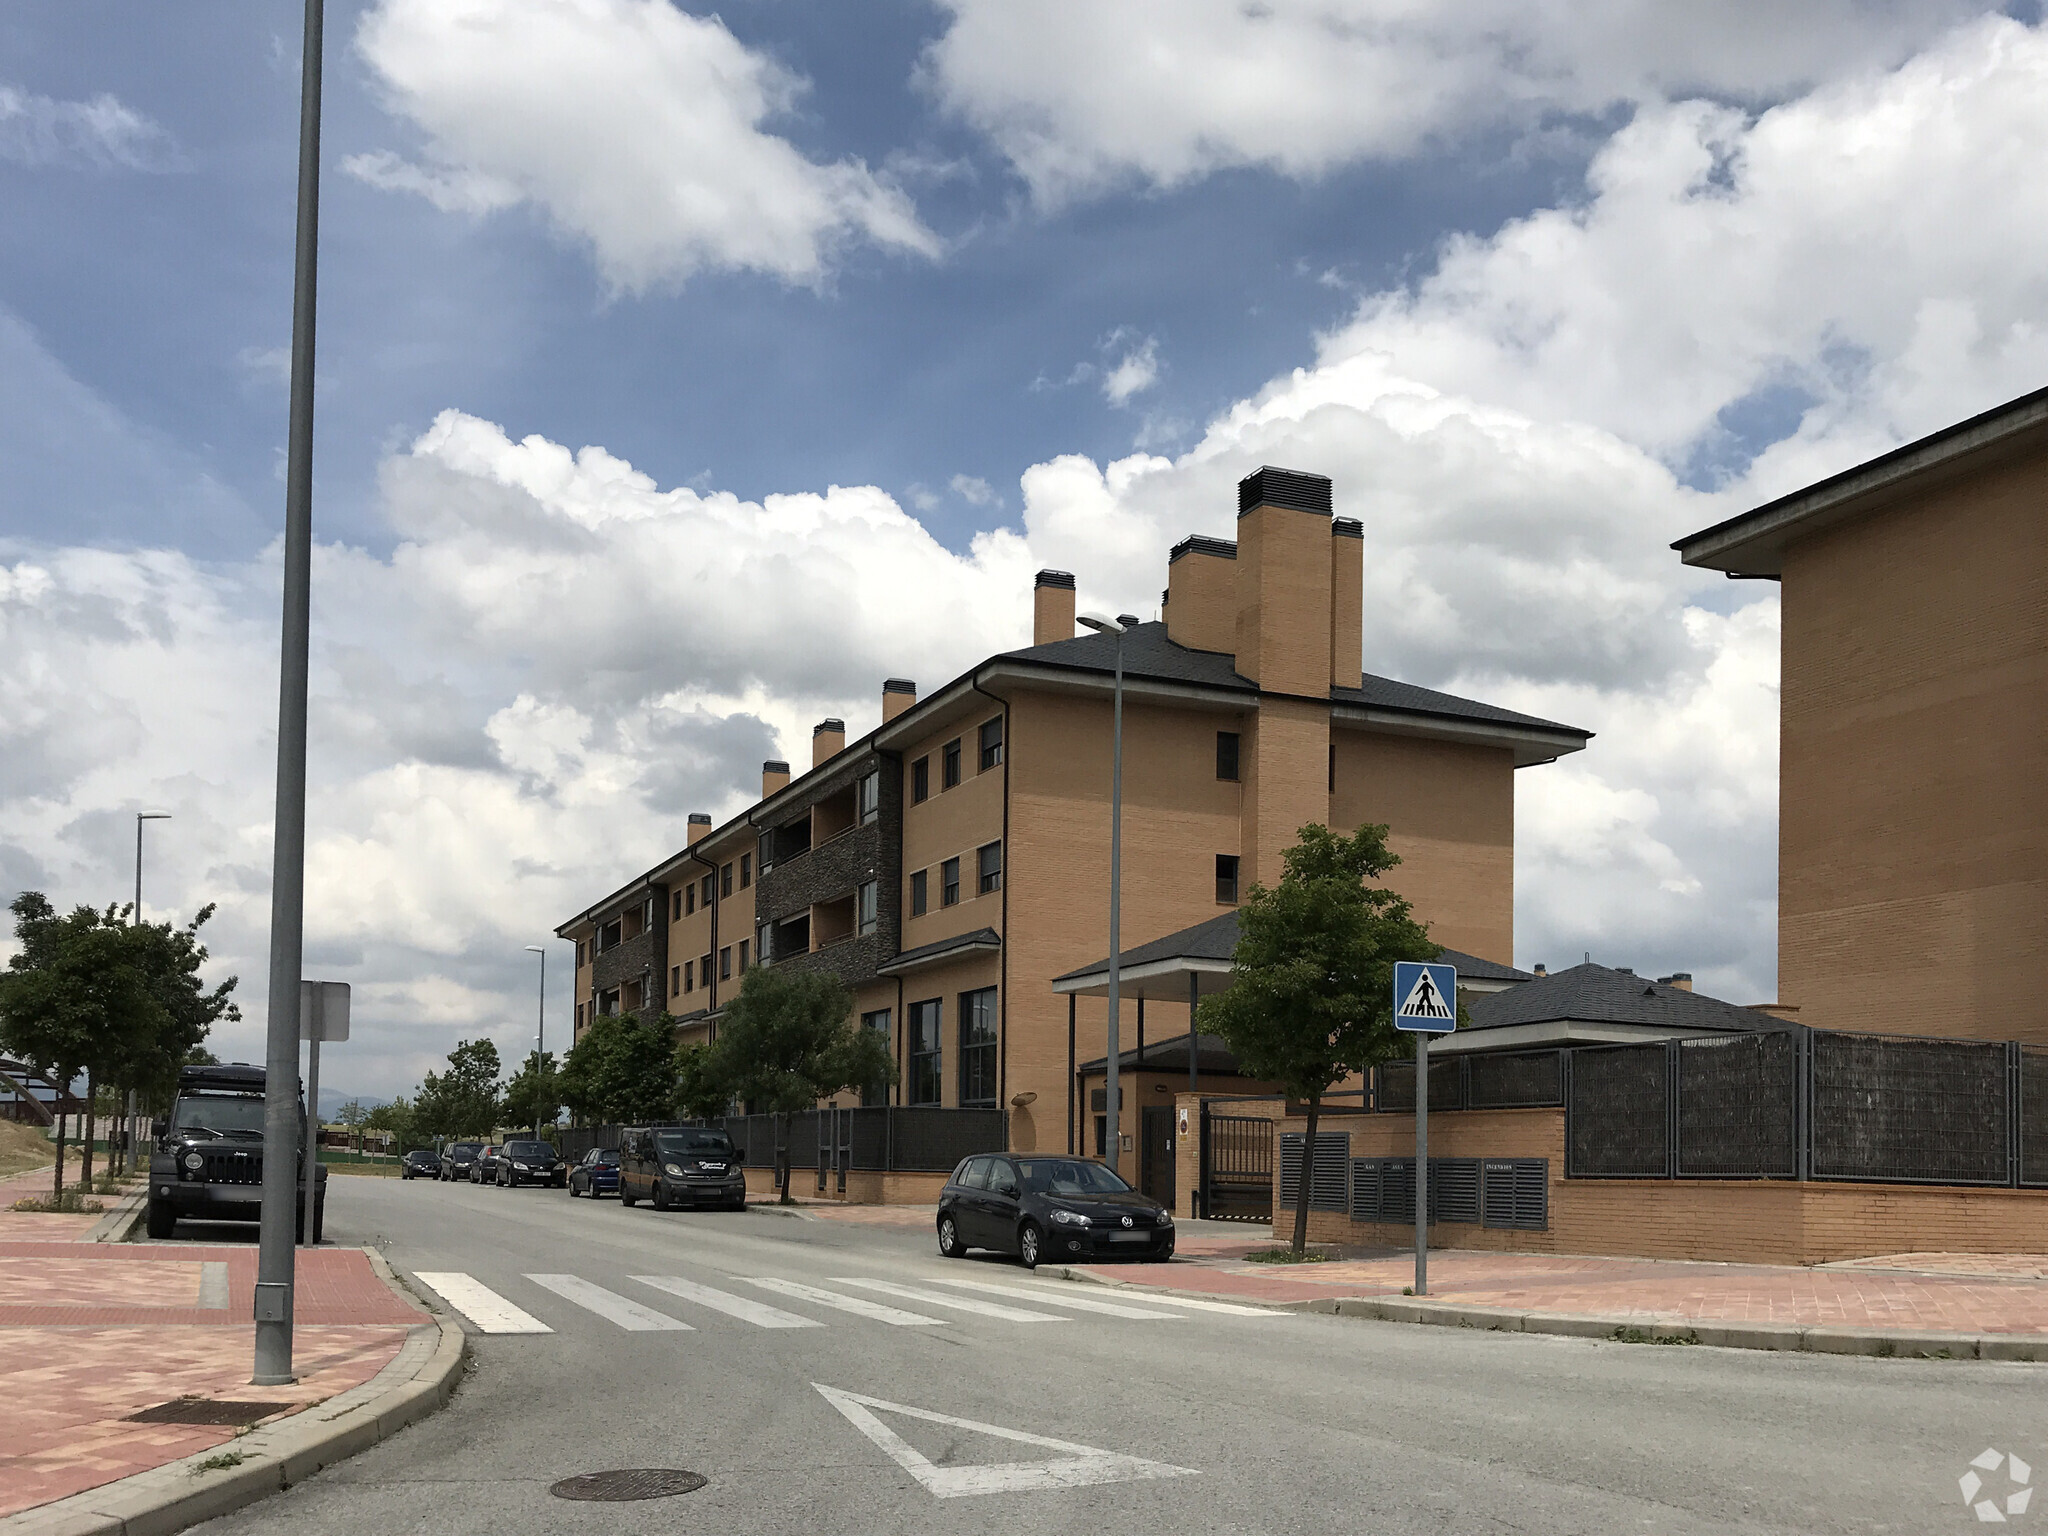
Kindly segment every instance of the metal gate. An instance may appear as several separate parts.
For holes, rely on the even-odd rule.
[[[1212,1114],[1204,1103],[1200,1124],[1200,1215],[1205,1218],[1268,1221],[1272,1219],[1274,1121],[1263,1117]]]
[[[852,1164],[854,1109],[833,1106],[816,1112],[818,1138],[816,1166],[816,1192],[822,1195],[828,1191],[828,1173],[836,1173],[836,1193],[842,1196],[846,1193],[848,1169]]]

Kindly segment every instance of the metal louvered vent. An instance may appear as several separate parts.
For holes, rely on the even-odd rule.
[[[1309,1203],[1312,1210],[1343,1212],[1348,1208],[1349,1132],[1329,1133],[1317,1132],[1314,1171]],[[1287,1210],[1293,1210],[1298,1202],[1304,1133],[1290,1132],[1279,1136],[1281,1162],[1280,1203]]]

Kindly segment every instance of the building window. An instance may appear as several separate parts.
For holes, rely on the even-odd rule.
[[[908,1021],[910,1036],[910,1066],[907,1102],[914,1105],[939,1105],[942,1098],[941,1078],[942,1056],[941,1034],[942,1022],[942,999],[911,1003]]]
[[[671,917],[671,922],[679,920],[683,915],[683,895],[679,890],[672,894],[673,907]]]
[[[856,926],[858,935],[873,935],[878,929],[878,882],[870,881],[858,885],[856,893]]]
[[[681,981],[681,966],[671,966],[671,995],[680,995],[682,990]]]
[[[912,766],[912,803],[922,803],[929,798],[930,789],[929,756],[916,759]]]
[[[699,962],[698,973],[701,985],[708,989],[712,984],[713,975],[712,962],[712,955],[708,952],[701,957]]]
[[[730,897],[734,890],[734,865],[730,862],[726,862],[721,868],[719,874],[719,893],[722,898]]]
[[[1328,747],[1328,792],[1334,793],[1335,787],[1336,750],[1334,742]]]
[[[1217,855],[1215,859],[1216,899],[1220,904],[1234,905],[1238,903],[1239,855]]]
[[[860,777],[856,785],[858,821],[863,825],[872,824],[879,819],[879,770]]]
[[[960,994],[959,1002],[960,1060],[959,1103],[961,1107],[993,1108],[997,1103],[997,1056],[996,989],[992,987]]]
[[[685,961],[683,968],[684,991],[686,994],[695,991],[695,961]]]
[[[760,872],[764,875],[773,867],[775,860],[775,833],[773,829],[762,831],[758,839],[758,863]]]
[[[597,1000],[598,1013],[602,1016],[616,1016],[620,1010],[620,992],[617,988],[600,993]]]
[[[960,901],[960,859],[956,857],[943,862],[941,868],[942,906],[952,906]]]
[[[658,897],[651,895],[644,901],[642,920],[644,930],[652,930],[656,925],[656,915],[661,905]]]
[[[1216,776],[1218,780],[1235,782],[1240,779],[1239,759],[1240,733],[1218,731],[1216,735]]]
[[[732,977],[732,946],[725,946],[719,952],[719,980],[726,980]]]
[[[741,940],[738,944],[737,966],[739,974],[743,975],[747,971],[750,940]]]
[[[694,914],[696,907],[696,886],[694,881],[685,888],[682,899],[684,916]]]
[[[599,928],[597,936],[597,952],[601,953],[616,947],[622,942],[622,922],[618,918],[604,924]]]
[[[1000,715],[981,724],[978,735],[979,763],[978,771],[985,771],[1000,765],[1003,760],[1003,721]]]
[[[913,872],[910,878],[910,911],[912,916],[922,916],[928,911],[928,871],[923,869]]]
[[[949,789],[958,785],[961,780],[961,741],[957,738],[945,744],[942,750],[942,789]]]
[[[752,871],[753,855],[749,853],[742,853],[740,861],[740,877],[739,884],[742,889],[748,888],[752,882]]]
[[[886,1044],[892,1041],[892,1023],[891,1010],[885,1008],[863,1013],[860,1020],[862,1028],[876,1031]],[[885,1106],[888,1102],[888,1083],[885,1077],[862,1090],[862,1103],[864,1107]]]
[[[714,875],[708,874],[701,879],[700,904],[707,909],[712,906],[714,897]]]
[[[998,841],[981,846],[977,852],[978,894],[986,894],[998,891],[1002,888],[1003,864],[1002,842]]]
[[[585,941],[579,940],[576,944],[576,965],[579,969],[586,964],[586,948]]]
[[[575,1012],[575,1027],[580,1033],[585,1021],[585,1003],[577,1002]]]

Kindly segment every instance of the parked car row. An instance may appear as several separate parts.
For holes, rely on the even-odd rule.
[[[438,1154],[424,1148],[408,1152],[401,1159],[401,1178],[431,1177],[441,1181],[459,1181],[513,1188],[528,1183],[565,1187],[568,1176],[568,1167],[553,1144],[537,1139],[521,1139],[500,1144],[474,1141],[449,1142]]]

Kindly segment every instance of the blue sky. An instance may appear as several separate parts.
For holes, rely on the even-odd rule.
[[[861,6],[748,0],[716,14],[658,0],[336,0],[329,8],[316,517],[320,540],[309,953],[359,989],[353,1088],[395,1092],[466,1033],[523,1038],[529,941],[679,839],[686,812],[735,810],[765,755],[797,757],[819,715],[872,724],[883,675],[939,680],[1024,636],[1032,569],[1075,569],[1086,603],[1146,609],[1177,537],[1231,529],[1231,482],[1262,461],[1325,471],[1368,532],[1367,668],[1595,728],[1593,751],[1519,779],[1516,960],[1604,958],[1748,1002],[1774,994],[1776,594],[1679,569],[1668,540],[2041,383],[2048,298],[2031,275],[2048,222],[2048,44],[2033,6],[1819,0],[1809,6],[1331,0],[943,0]],[[217,902],[221,967],[262,976],[297,111],[298,5],[21,0],[0,18],[0,884],[100,902],[120,893],[134,809],[159,805],[163,902]]]

